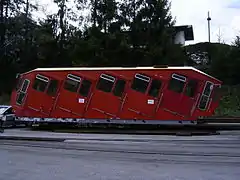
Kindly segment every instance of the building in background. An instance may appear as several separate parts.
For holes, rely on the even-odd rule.
[[[186,41],[190,41],[194,40],[194,36],[193,29],[192,25],[185,25],[181,26],[177,26],[173,27],[175,28],[175,36],[173,38],[175,44],[180,44],[184,46],[186,42]]]

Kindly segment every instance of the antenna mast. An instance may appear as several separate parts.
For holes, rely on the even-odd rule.
[[[210,42],[210,24],[211,18],[208,10],[208,19],[207,17],[208,25],[208,32],[209,44]]]

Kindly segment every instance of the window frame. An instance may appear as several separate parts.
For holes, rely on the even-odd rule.
[[[16,100],[16,104],[20,106],[22,106],[24,104],[26,95],[27,93],[27,91],[30,85],[31,81],[28,79],[23,79],[22,85],[21,86],[17,94]],[[21,95],[23,95],[23,101],[20,103],[18,102],[20,94]],[[23,87],[25,82],[27,82],[27,87],[26,85],[25,91],[23,91]]]
[[[111,93],[114,87],[116,81],[116,77],[112,76],[114,75],[105,74],[107,73],[103,73],[99,76],[98,81],[96,85],[96,89],[99,91],[101,91],[107,93]],[[106,91],[102,89],[99,88],[99,85],[101,81],[101,79],[108,81],[113,83],[111,87],[110,91]]]
[[[32,88],[33,89],[38,92],[45,93],[49,84],[50,79],[47,77],[43,75],[39,74],[37,74],[34,79],[33,83]],[[39,80],[44,82],[48,84],[46,86],[44,90],[45,91],[40,91],[34,88],[34,85],[36,80]]]
[[[183,75],[178,74],[174,73],[173,73],[171,77],[174,79],[184,82],[188,81],[187,80],[187,77],[186,77]],[[177,77],[174,77],[175,76]],[[182,78],[182,79],[181,80],[181,78]]]
[[[131,87],[130,88],[135,91],[143,94],[146,94],[148,90],[149,84],[150,86],[151,77],[148,76],[144,74],[136,73],[134,76],[133,81],[132,79]],[[136,79],[147,82],[148,83],[144,92],[138,90],[134,88],[133,87],[135,80]]]
[[[67,75],[64,81],[63,85],[63,89],[69,92],[74,93],[78,93],[81,83],[82,79],[82,77],[72,74],[67,74]],[[76,91],[72,91],[68,89],[66,89],[65,84],[66,86],[66,82],[67,84],[69,79],[70,80],[78,83],[78,87],[77,87]]]
[[[198,104],[198,109],[200,109],[202,111],[206,111],[209,105],[210,98],[212,94],[214,87],[214,83],[210,81],[206,81],[204,87],[204,88],[201,94],[201,97]],[[209,96],[208,96],[205,94],[204,93],[206,89],[208,83],[210,83],[211,84],[213,88],[211,89],[209,90],[211,90]],[[205,105],[204,108],[202,108],[200,107],[202,99],[202,98],[206,97],[207,97],[207,100]]]
[[[171,76],[170,80],[168,81],[168,85],[167,89],[172,92],[180,94],[182,94],[186,91],[185,90],[187,79],[187,77],[186,76],[175,73],[174,72]],[[184,84],[182,88],[181,92],[178,92],[170,88],[170,85],[172,84],[170,84],[172,80],[176,80],[184,83]]]

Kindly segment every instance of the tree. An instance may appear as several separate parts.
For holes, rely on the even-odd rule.
[[[240,36],[236,36],[236,38],[233,43],[233,47],[234,46],[238,48],[240,48]]]

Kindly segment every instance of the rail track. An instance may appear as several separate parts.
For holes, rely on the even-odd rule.
[[[240,117],[218,117],[205,117],[198,119],[197,123],[192,124],[162,125],[137,124],[98,124],[90,123],[68,122],[54,122],[48,121],[50,122],[40,121],[35,122],[33,121],[20,121],[16,120],[14,125],[6,128],[13,128],[26,127],[32,130],[38,130],[58,132],[62,132],[85,133],[103,133],[108,134],[106,133],[129,134],[142,134],[142,135],[146,134],[169,135],[213,135],[220,134],[217,132],[224,130],[240,130]]]
[[[120,134],[135,134],[144,135],[148,134],[165,135],[191,136],[211,135],[215,135],[220,134],[219,131],[226,130],[240,130],[240,117],[212,117],[210,118],[203,118],[199,120],[197,124],[187,125],[149,125],[145,124],[139,125],[134,125],[124,124],[126,125],[118,124],[85,124],[74,122],[46,122],[42,121],[38,122],[27,122],[27,127],[31,129],[31,130],[59,132],[83,133],[89,133]],[[22,122],[17,122],[20,123]]]

